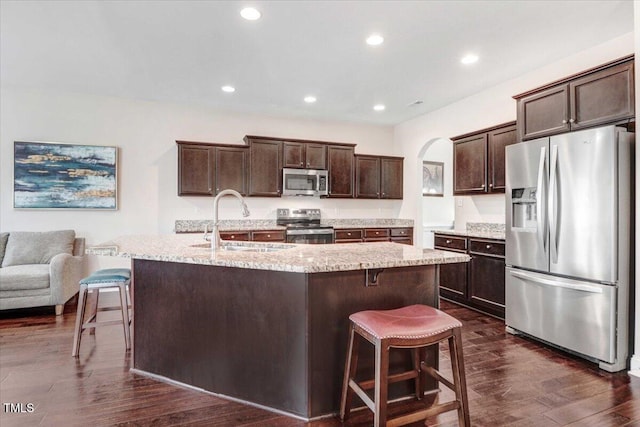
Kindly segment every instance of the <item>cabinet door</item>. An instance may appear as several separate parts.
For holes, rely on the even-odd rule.
[[[357,155],[355,158],[355,166],[356,170],[355,175],[355,198],[380,198],[380,158],[373,156],[365,156]]]
[[[532,139],[559,133],[570,131],[569,114],[569,89],[567,84],[562,84],[524,97],[517,100],[517,112],[518,134],[520,140]]]
[[[497,316],[504,317],[505,303],[505,263],[503,258],[490,257],[479,255],[473,255],[470,262],[469,287],[469,297],[474,305],[478,305],[482,309]]]
[[[283,161],[284,167],[291,168],[305,168],[305,144],[296,142],[283,142]]]
[[[454,143],[454,194],[486,193],[487,136],[486,132],[459,140]]]
[[[489,132],[488,137],[488,170],[489,192],[504,192],[505,188],[505,147],[517,142],[516,124]]]
[[[572,130],[575,130],[634,117],[635,112],[634,87],[634,69],[633,62],[629,62],[585,76],[570,83],[569,87],[571,112],[570,121]]]
[[[246,148],[234,148],[220,147],[215,149],[216,154],[215,181],[214,179],[216,194],[225,189],[232,189],[237,191],[243,195],[247,195],[247,181],[246,177],[247,165],[247,156],[248,152]]]
[[[335,197],[348,198],[353,197],[353,177],[354,147],[330,146],[327,149],[329,180],[329,197]]]
[[[454,264],[443,264],[439,266],[440,270],[440,281],[439,285],[440,295],[445,298],[464,303],[467,303],[467,263],[456,263]]]
[[[383,158],[381,160],[381,198],[388,199],[403,199],[403,159],[389,158]]]
[[[320,144],[306,143],[306,167],[313,169],[327,169],[327,163],[326,159],[327,155],[327,149],[326,145]]]
[[[279,197],[281,193],[282,169],[281,141],[261,140],[250,140],[249,175],[249,196],[266,196]]]
[[[178,195],[213,195],[212,183],[214,160],[211,148],[204,146],[179,144],[178,147]]]
[[[250,239],[250,232],[246,231],[222,231],[221,230],[220,235],[221,240],[240,241],[249,241]]]

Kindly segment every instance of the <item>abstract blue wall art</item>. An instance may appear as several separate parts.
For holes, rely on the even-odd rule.
[[[117,147],[34,142],[23,142],[15,141],[14,146],[14,208],[33,208],[56,209],[60,208],[113,210],[117,208]]]

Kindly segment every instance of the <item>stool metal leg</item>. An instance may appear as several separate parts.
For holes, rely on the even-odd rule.
[[[125,340],[126,349],[129,350],[131,347],[130,330],[129,313],[127,301],[127,287],[126,283],[120,283],[119,287],[123,325]]]
[[[86,321],[88,322],[97,321],[97,314],[99,302],[99,295],[100,289],[96,288],[87,293],[87,300],[91,299],[90,300],[92,312],[91,317]],[[95,335],[95,327],[91,327],[89,331],[90,335]]]
[[[87,286],[85,285],[80,285],[78,299],[77,313],[72,354],[73,357],[78,357],[81,338],[83,327],[83,320],[85,313],[86,304]]]

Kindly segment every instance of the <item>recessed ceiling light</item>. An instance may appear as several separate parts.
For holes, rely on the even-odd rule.
[[[372,34],[366,39],[366,43],[372,46],[376,46],[380,45],[384,42],[384,38],[381,35],[377,34]]]
[[[226,85],[221,87],[221,90],[227,93],[231,93],[235,92],[235,88],[234,87],[229,85]]]
[[[462,64],[469,65],[475,63],[479,60],[479,57],[477,55],[473,54],[468,54],[464,56],[460,60]]]
[[[384,107],[386,106],[382,104],[378,104],[373,107],[373,109],[376,111],[384,111],[386,107]]]
[[[244,19],[252,21],[257,20],[261,17],[261,13],[256,9],[252,7],[246,7],[246,8],[241,9],[240,14]]]
[[[309,95],[304,98],[304,101],[307,103],[315,103],[317,99],[316,98],[315,96]]]

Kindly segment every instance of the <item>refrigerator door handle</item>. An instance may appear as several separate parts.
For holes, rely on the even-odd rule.
[[[545,252],[546,251],[545,224],[543,210],[543,204],[546,200],[544,176],[545,163],[546,159],[546,152],[545,147],[541,147],[538,171],[537,186],[537,190],[536,217],[537,235],[539,243]]]
[[[550,179],[548,201],[548,213],[550,241],[551,262],[556,263],[558,262],[557,233],[557,219],[556,214],[557,206],[557,182],[558,184],[557,173],[558,146],[554,144],[551,148]]]
[[[581,282],[577,283],[568,279],[560,279],[552,280],[532,275],[518,271],[511,271],[510,273],[512,276],[520,278],[530,282],[546,285],[559,288],[563,288],[590,293],[603,293],[603,289],[598,286],[585,284]]]

